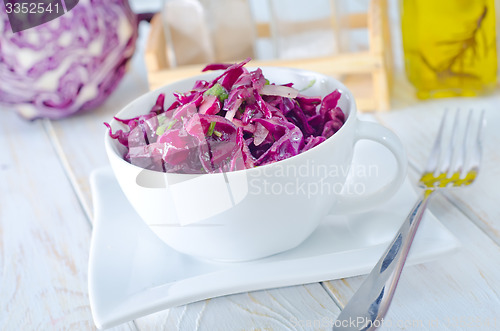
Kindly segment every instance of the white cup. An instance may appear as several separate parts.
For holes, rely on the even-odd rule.
[[[346,122],[339,131],[319,145],[294,157],[260,167],[225,173],[196,175],[164,173],[143,169],[129,163],[123,159],[125,148],[105,134],[105,146],[114,173],[123,191],[131,204],[147,225],[167,244],[177,251],[199,257],[223,261],[243,261],[261,258],[296,247],[309,236],[328,213],[344,213],[366,210],[390,198],[400,187],[406,175],[407,162],[405,151],[399,139],[389,130],[378,124],[359,120],[356,115],[356,106],[352,95],[345,86],[333,78],[309,71],[274,67],[262,67],[263,73],[269,81],[279,84],[291,82],[299,89],[315,80],[314,85],[302,93],[309,95],[326,95],[337,88],[342,94],[339,105],[346,115]],[[362,139],[373,140],[387,147],[396,158],[397,170],[393,177],[385,180],[386,184],[374,192],[358,194],[346,194],[345,188],[350,184],[346,180],[356,142]],[[154,104],[159,93],[166,93],[166,106],[173,101],[173,92],[190,90],[196,80],[216,78],[218,72],[213,72],[173,83],[143,95],[128,105],[115,116],[119,118],[131,118],[147,112]],[[124,127],[114,120],[110,124],[114,131]]]

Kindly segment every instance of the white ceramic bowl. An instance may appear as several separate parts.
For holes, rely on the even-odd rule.
[[[401,185],[406,175],[406,155],[400,142],[394,134],[378,124],[360,121],[356,116],[356,106],[352,95],[345,86],[333,78],[309,71],[274,67],[262,67],[266,79],[278,84],[293,82],[296,88],[301,89],[315,79],[314,85],[303,93],[309,95],[325,95],[338,88],[342,94],[339,104],[346,116],[346,122],[338,132],[324,142],[310,150],[288,159],[260,167],[221,174],[188,175],[184,174],[168,174],[142,169],[123,160],[125,148],[105,134],[105,146],[114,173],[123,191],[133,207],[147,224],[164,242],[180,252],[204,258],[227,261],[242,261],[260,258],[281,252],[297,246],[313,232],[324,217],[331,211],[339,213],[370,208],[391,196]],[[346,171],[351,164],[355,142],[360,139],[371,139],[384,144],[395,155],[399,170],[381,189],[370,194],[344,196],[340,191],[346,180]],[[130,118],[147,112],[154,104],[159,93],[165,93],[167,106],[174,100],[172,92],[189,91],[197,79],[213,79],[221,72],[212,72],[170,84],[142,96],[129,104],[117,114],[117,118]],[[114,131],[124,127],[114,119],[110,124]]]

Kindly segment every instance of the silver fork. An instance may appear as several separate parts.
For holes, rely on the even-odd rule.
[[[480,167],[482,148],[481,136],[484,123],[484,111],[480,112],[478,124],[474,129],[473,113],[472,109],[468,114],[463,137],[458,136],[458,130],[460,126],[460,112],[456,111],[451,130],[451,136],[447,143],[444,136],[448,114],[447,110],[442,119],[439,130],[424,171],[419,181],[419,185],[423,190],[421,195],[392,241],[374,268],[344,308],[334,324],[333,330],[374,330],[383,325],[383,319],[387,313],[414,237],[430,198],[434,193],[444,189],[460,187],[470,185],[476,178]]]

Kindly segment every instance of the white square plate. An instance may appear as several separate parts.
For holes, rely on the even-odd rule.
[[[255,261],[239,263],[221,263],[202,260],[176,252],[157,238],[134,211],[123,194],[110,168],[95,170],[91,178],[94,209],[94,223],[89,262],[89,295],[94,321],[99,328],[108,328],[154,312],[208,298],[242,292],[330,280],[368,273],[378,260],[416,200],[416,193],[407,180],[396,195],[378,208],[369,212],[343,216],[329,216],[307,240],[293,250]],[[428,211],[423,220],[408,258],[408,263],[422,263],[455,251],[460,245],[458,240]],[[380,159],[386,151],[381,147],[362,142],[356,146],[355,162],[366,164],[366,160]],[[381,172],[391,172],[391,159],[383,157],[388,166],[381,166]],[[381,174],[371,181],[376,182]]]

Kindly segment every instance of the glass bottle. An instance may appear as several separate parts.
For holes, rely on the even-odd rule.
[[[461,96],[475,96],[494,89],[497,78],[497,59],[494,0],[402,0],[402,25],[403,45],[406,73],[409,80],[417,89],[417,96],[422,99],[442,97]]]

